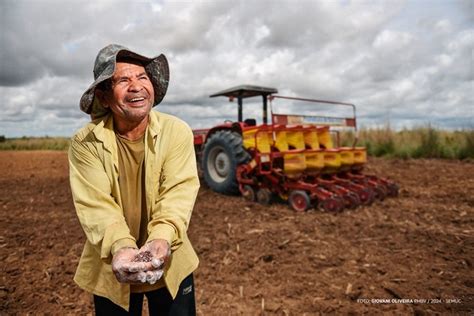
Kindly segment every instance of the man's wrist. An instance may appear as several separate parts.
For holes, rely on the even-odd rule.
[[[129,248],[138,249],[138,248],[134,239],[128,238],[124,238],[118,240],[112,244],[111,251],[112,256],[114,256],[120,249]]]
[[[169,246],[171,246],[176,234],[175,229],[171,226],[167,224],[159,224],[155,226],[153,230],[150,234],[148,238],[147,243],[154,240],[159,239],[161,239],[167,241]]]

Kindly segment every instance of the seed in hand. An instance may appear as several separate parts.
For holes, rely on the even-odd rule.
[[[145,251],[137,254],[134,259],[133,262],[151,262],[153,257],[153,256],[150,251]]]

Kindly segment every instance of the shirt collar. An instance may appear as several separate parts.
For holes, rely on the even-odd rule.
[[[155,139],[159,134],[161,129],[161,127],[158,119],[158,115],[156,115],[156,112],[152,111],[151,110],[149,117],[149,130],[151,137]]]
[[[111,114],[107,114],[107,115],[99,119],[96,125],[92,131],[98,141],[102,142],[104,144],[104,148],[107,148],[110,152],[112,148],[112,143],[115,143],[115,134],[113,128],[113,118]]]
[[[116,144],[115,134],[113,126],[113,117],[111,113],[99,119],[97,125],[94,127],[93,132],[97,140],[101,141],[104,145],[104,149],[105,148],[112,152]],[[154,111],[150,111],[149,116],[149,124],[146,131],[146,135],[149,139],[149,144],[155,144],[157,138],[160,133],[161,128],[158,117]],[[154,146],[151,147],[154,148]]]

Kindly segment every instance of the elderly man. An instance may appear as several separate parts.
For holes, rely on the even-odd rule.
[[[187,230],[199,185],[196,167],[192,131],[184,122],[172,116],[150,110],[161,102],[167,90],[169,78],[168,64],[164,54],[154,58],[147,58],[118,45],[110,45],[100,50],[94,65],[94,82],[81,97],[80,108],[94,119],[74,135],[69,152],[70,180],[74,203],[79,220],[87,238],[74,280],[80,287],[93,294],[96,314],[109,315],[141,315],[143,299],[146,294],[150,315],[195,315],[195,305],[192,272],[198,267],[198,259],[187,236]]]

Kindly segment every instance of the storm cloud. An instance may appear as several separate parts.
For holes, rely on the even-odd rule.
[[[145,1],[21,1],[5,0],[0,3],[1,20],[0,43],[0,133],[8,137],[52,135],[70,136],[90,119],[79,108],[79,98],[92,81],[92,68],[97,51],[110,43],[119,43],[145,55],[153,56],[163,52],[170,62],[171,78],[168,93],[157,109],[179,116],[196,128],[208,127],[227,119],[235,119],[236,105],[222,98],[209,98],[210,94],[240,84],[251,84],[275,87],[284,95],[352,102],[358,106],[359,123],[367,127],[380,126],[388,123],[395,128],[409,127],[430,123],[438,127],[454,129],[474,127],[474,86],[473,82],[474,12],[473,1],[283,1],[219,1],[197,2]],[[260,116],[260,106],[256,100],[244,108],[248,116]]]

